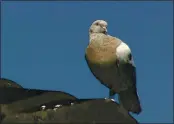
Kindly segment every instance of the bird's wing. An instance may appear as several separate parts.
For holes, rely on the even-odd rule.
[[[122,88],[125,90],[123,90],[119,93],[119,100],[121,104],[122,104],[124,108],[131,112],[139,114],[142,110],[141,111],[141,107],[139,99],[137,92],[136,83],[136,69],[135,65],[133,61],[133,57],[132,57],[131,53],[128,55],[129,59],[127,62],[128,63],[120,64],[118,68],[119,70],[121,80],[122,84]],[[125,85],[125,89],[124,88]]]
[[[135,65],[133,61],[133,58],[131,57],[131,60],[130,57],[126,63],[119,63],[118,67],[120,76],[122,83],[123,81],[125,86],[126,84],[126,87],[136,87],[136,69]],[[131,52],[128,56],[132,56],[131,54]]]

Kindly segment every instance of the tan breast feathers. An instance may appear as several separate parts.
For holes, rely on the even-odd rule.
[[[88,61],[90,61],[92,63],[100,64],[105,63],[109,63],[107,64],[115,62],[116,58],[116,48],[121,42],[120,40],[114,37],[109,36],[105,36],[105,37],[96,38],[92,39],[92,40],[89,44],[86,50],[86,54]],[[96,40],[101,40],[100,42]]]

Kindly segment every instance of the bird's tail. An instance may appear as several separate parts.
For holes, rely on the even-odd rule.
[[[120,103],[125,109],[134,113],[139,114],[142,110],[139,99],[137,93],[136,89],[132,88],[128,89],[124,91],[121,91],[119,94],[119,101]]]

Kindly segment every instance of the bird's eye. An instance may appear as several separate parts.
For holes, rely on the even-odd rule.
[[[96,25],[99,25],[99,23],[96,23]]]

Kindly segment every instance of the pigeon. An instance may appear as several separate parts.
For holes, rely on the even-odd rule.
[[[102,84],[108,88],[109,88],[109,99],[113,98],[116,94],[118,94],[118,98],[119,100],[120,106],[124,107],[128,112],[132,112],[136,114],[139,114],[142,110],[140,103],[139,97],[137,93],[136,82],[136,69],[131,51],[131,50],[127,44],[118,38],[112,36],[108,34],[107,28],[108,24],[106,21],[102,20],[97,20],[92,23],[92,24],[89,29],[89,43],[86,49],[85,54],[85,59],[89,68],[92,73],[101,83]]]

